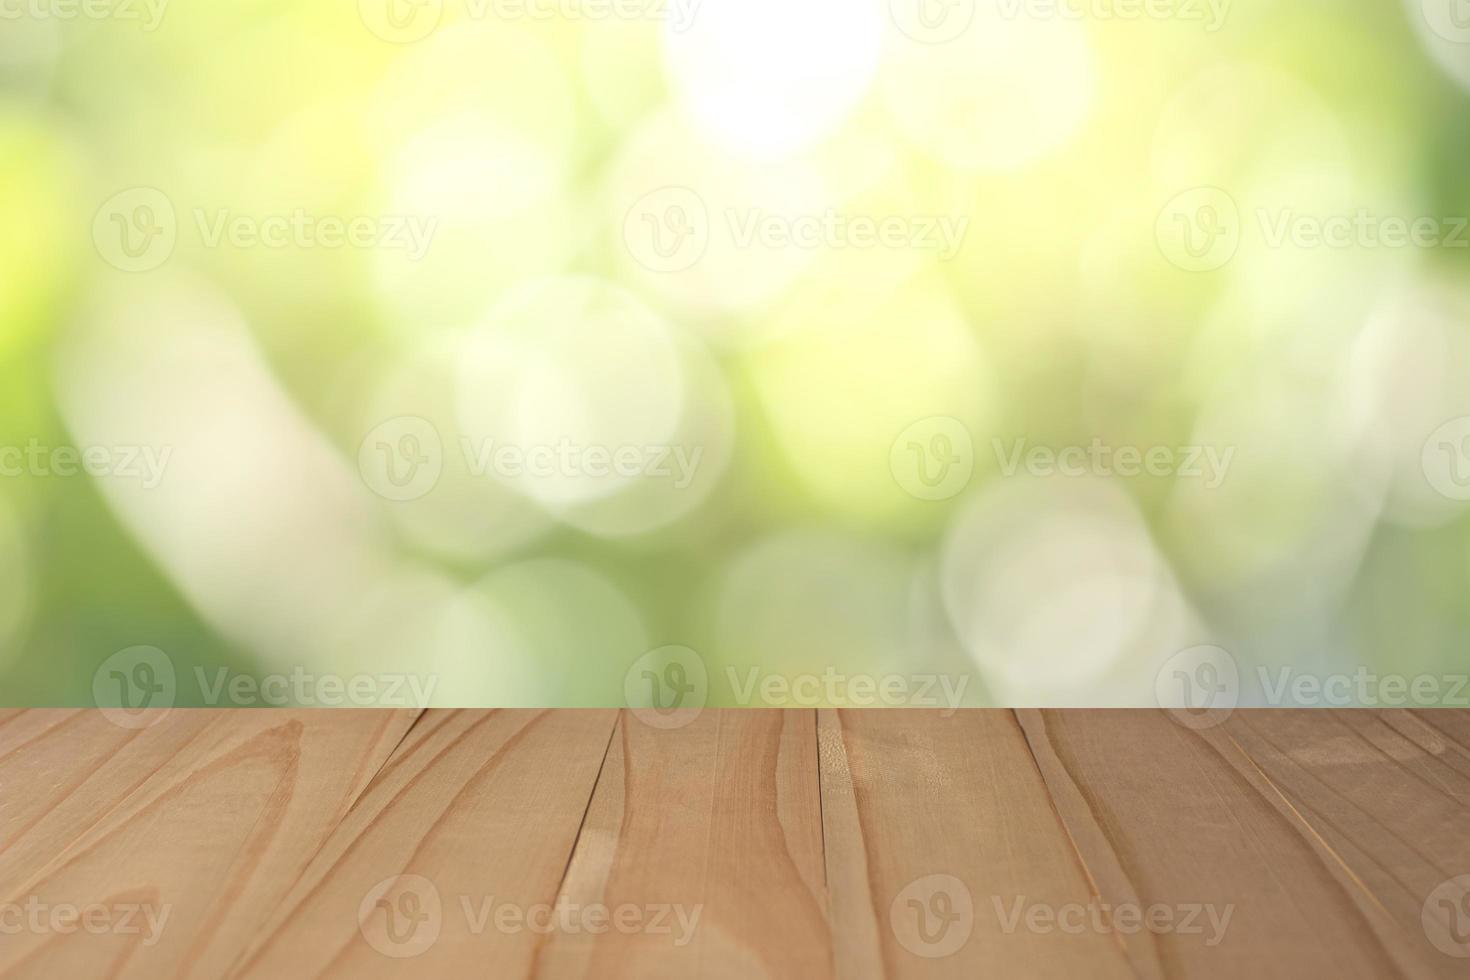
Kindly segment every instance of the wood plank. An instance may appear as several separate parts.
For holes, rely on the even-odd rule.
[[[158,713],[161,723],[140,728],[117,726],[99,711],[41,710],[0,729],[0,789],[15,787],[16,791],[4,794],[5,804],[0,810],[0,882],[24,881],[100,821],[178,753],[212,722],[221,720],[211,712]]]
[[[8,709],[0,720],[0,755],[9,755],[16,749],[38,738],[48,730],[72,718],[89,713],[78,709]]]
[[[1008,711],[963,711],[947,718],[940,712],[908,710],[819,711],[826,854],[839,977],[848,978],[972,978],[983,975],[1046,978],[1155,976],[1160,971],[1146,951],[1126,950],[1113,936],[1090,930],[1076,935],[1027,927],[1030,909],[1085,908],[1094,897],[1093,887],[1061,822],[1014,716]]]
[[[1470,874],[1470,779],[1385,722],[1385,713],[1348,710],[1331,712],[1274,710],[1237,712],[1219,732],[1237,752],[1230,760],[1276,807],[1332,871],[1340,887],[1355,900],[1376,941],[1388,950],[1404,977],[1465,977],[1466,960],[1447,956],[1432,943],[1424,917],[1433,893],[1457,876]],[[1455,887],[1454,912],[1435,909],[1441,940],[1450,940],[1450,927],[1470,930],[1470,889]],[[1470,939],[1458,942],[1461,955],[1470,954]]]
[[[0,809],[0,859],[23,833],[68,795],[90,773],[98,769],[137,733],[109,724],[101,714],[66,710],[42,710],[16,713],[0,721],[0,789],[16,788],[5,794],[5,806]]]
[[[1387,881],[1411,867],[1412,839],[1434,847],[1465,826],[1460,804],[1410,770],[1430,759],[1379,719],[1353,712],[1237,712],[1220,727],[1196,730],[1177,724],[1163,711],[1023,711],[1019,715],[1065,822],[1089,865],[1113,870],[1111,878],[1141,903],[1169,909],[1180,926],[1186,909],[1202,908],[1203,933],[1171,929],[1148,935],[1168,975],[1211,977],[1430,977],[1451,975],[1458,965],[1430,948],[1418,919],[1428,890],[1449,874],[1421,867],[1416,885],[1393,895]],[[1438,778],[1450,782],[1463,777],[1442,765]],[[1223,930],[1215,927],[1228,909],[1231,916]]]
[[[832,976],[833,955],[826,913],[814,711],[761,709],[702,712],[683,728],[648,727],[634,713],[624,712],[559,898],[569,909],[604,909],[627,924],[595,935],[581,927],[556,930],[542,945],[533,975],[548,978],[819,978]]]
[[[29,876],[7,882],[7,900],[31,909],[102,909],[88,924],[103,929],[99,934],[70,921],[9,935],[0,951],[0,974],[7,976],[220,976],[239,954],[414,721],[414,711],[351,710],[335,711],[263,710],[208,712],[175,711],[144,732],[160,738],[204,720],[204,727],[177,747],[168,760]],[[136,767],[99,767],[71,799],[101,799],[126,789]],[[87,789],[92,780],[115,785]]]
[[[1426,756],[1464,776],[1470,776],[1470,711],[1437,709],[1412,711],[1400,709],[1380,711],[1380,716],[1384,723],[1415,744]],[[1454,794],[1464,805],[1470,805],[1470,798],[1465,797],[1463,781],[1447,781],[1440,784],[1445,790]],[[1439,773],[1437,767],[1426,766],[1431,773]]]
[[[1237,711],[1214,728],[1184,728],[1163,711],[1095,711],[702,711],[683,728],[648,728],[633,711],[546,711],[407,712],[250,710],[165,712],[154,726],[118,727],[97,711],[24,710],[0,712],[0,915],[12,910],[139,906],[127,930],[5,929],[0,976],[109,975],[249,976],[491,972],[506,977],[1037,977],[1464,977],[1470,889],[1454,879],[1470,873],[1470,711],[1376,711]]]
[[[523,911],[555,900],[614,728],[615,710],[495,711],[428,711],[323,847],[232,975],[251,977],[305,976],[481,975],[520,977],[528,973],[539,935],[493,914],[502,904]]]

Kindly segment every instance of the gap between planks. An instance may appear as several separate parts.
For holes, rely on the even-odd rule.
[[[0,809],[0,901],[28,891],[55,898],[97,887],[98,878],[149,882],[180,902],[182,941],[145,952],[124,941],[88,945],[23,937],[0,948],[0,974],[259,976],[285,973],[397,975],[403,967],[458,969],[495,962],[502,976],[836,976],[859,979],[980,975],[1231,976],[1453,977],[1461,964],[1429,947],[1418,914],[1435,883],[1470,869],[1470,716],[1462,712],[1239,712],[1221,727],[1191,732],[1160,712],[975,711],[944,718],[930,711],[711,711],[684,730],[659,731],[620,711],[395,713],[386,722],[340,712],[181,712],[171,724],[129,733],[104,724],[95,712],[0,713],[0,787],[51,769],[25,754],[46,751],[60,777]],[[399,879],[426,870],[452,898],[493,881],[517,903],[675,901],[703,907],[703,919],[687,947],[644,936],[471,936],[451,927],[415,960],[383,955],[358,925],[365,894],[387,881],[383,899],[409,894]],[[1190,937],[1146,932],[1073,938],[1005,931],[984,901],[1011,895],[1048,905],[1211,902],[1239,907],[1225,942],[1210,949]],[[961,888],[969,905],[964,941],[943,957],[917,929],[920,915],[947,910]],[[220,846],[198,849],[200,829]]]

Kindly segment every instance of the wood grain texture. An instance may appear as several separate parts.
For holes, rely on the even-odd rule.
[[[1432,889],[1470,866],[1470,812],[1464,808],[1464,776],[1395,731],[1384,716],[1369,712],[1238,711],[1221,726],[1197,731],[1177,724],[1165,712],[1027,711],[1019,714],[1062,816],[1086,860],[1122,898],[1172,909],[1204,906],[1232,916],[1216,942],[1207,912],[1196,919],[1205,931],[1140,933],[1154,948],[1168,976],[1351,977],[1466,976],[1466,963],[1444,955],[1428,944],[1419,916]]]
[[[1008,711],[964,711],[949,717],[930,711],[821,711],[823,788],[828,876],[832,891],[840,975],[855,978],[969,978],[979,976],[1130,977],[1129,958],[1112,936],[1089,932],[1079,935],[1044,935],[1027,929],[1016,920],[1017,907],[1083,905],[1093,897],[1093,887],[1052,804],[1014,715]],[[1137,974],[1145,976],[1157,968],[1145,961]]]
[[[833,951],[826,910],[815,722],[813,711],[754,710],[704,713],[685,727],[667,730],[648,726],[631,713],[623,714],[559,898],[576,909],[598,908],[625,915],[628,928],[591,933],[583,929],[555,931],[541,949],[533,975],[552,978],[764,977],[815,980],[833,975]]]
[[[234,975],[245,977],[314,976],[370,977],[401,974],[411,960],[413,972],[429,975],[483,975],[491,963],[497,976],[518,977],[528,974],[540,937],[529,924],[500,917],[500,907],[526,912],[555,900],[615,725],[616,711],[501,711],[428,711],[334,833],[262,931],[262,940],[244,959]]]
[[[1343,711],[1321,718],[1305,718],[1301,712],[1277,711],[1238,712],[1219,730],[1217,741],[1228,739],[1236,754],[1227,758],[1277,810],[1330,871],[1339,889],[1354,901],[1370,931],[1367,937],[1383,949],[1403,977],[1465,977],[1470,963],[1452,960],[1423,945],[1425,897],[1450,878],[1470,872],[1470,813],[1463,804],[1470,787],[1465,776],[1403,736],[1377,712]],[[1470,903],[1461,899],[1455,915],[1463,919],[1456,928],[1470,931]]]
[[[711,710],[649,725],[636,711],[169,711],[144,728],[119,727],[98,711],[0,711],[0,977],[100,976],[263,977],[466,975],[515,978],[694,977],[939,978],[943,977],[1378,978],[1433,980],[1470,976],[1470,711],[1236,711],[1209,728],[1156,711]]]
[[[212,715],[202,712],[180,712],[166,723],[135,730],[115,725],[99,712],[36,710],[15,718],[15,724],[0,724],[0,786],[23,786],[25,791],[7,795],[0,810],[0,882],[24,881],[126,799],[211,723]]]
[[[53,726],[30,748],[39,754],[58,747],[50,760],[71,792],[48,794],[62,812],[53,825],[28,821],[33,832],[49,838],[50,856],[39,867],[5,879],[5,901],[44,908],[104,908],[118,927],[97,934],[78,927],[19,932],[0,945],[0,974],[19,976],[221,976],[254,935],[261,921],[295,880],[413,722],[415,712],[251,710],[231,713],[174,711],[159,725],[126,734],[129,747],[156,735],[172,752],[150,755],[156,769],[137,780],[150,763],[106,754],[119,739],[115,733],[89,727],[99,748],[67,761],[77,726],[96,726],[99,716],[91,713]],[[110,808],[92,811],[90,823],[66,804],[81,807],[97,802]]]

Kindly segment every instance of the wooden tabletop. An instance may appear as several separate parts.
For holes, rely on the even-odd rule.
[[[1467,978],[1470,970],[1470,711],[1242,711],[1206,722],[1147,711],[706,710],[689,716],[613,710],[490,711],[180,710],[126,719],[94,710],[0,710],[0,976],[255,977],[342,976],[930,978],[1035,977]]]

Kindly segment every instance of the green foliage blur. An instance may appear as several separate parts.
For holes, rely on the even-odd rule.
[[[436,705],[620,705],[636,697],[648,653],[673,645],[695,652],[711,704],[865,704],[852,678],[898,679],[887,703],[925,704],[915,678],[959,679],[963,704],[1152,705],[1180,651],[1219,647],[1239,666],[1241,703],[1277,703],[1264,679],[1289,672],[1464,675],[1470,603],[1470,230],[1470,39],[1449,2],[1030,0],[596,3],[465,0],[0,1],[0,704],[89,705],[104,698],[119,651],[161,650],[174,704],[382,703],[381,688],[332,700],[309,678],[432,675]],[[309,679],[280,698],[215,682],[284,674]],[[591,448],[628,451],[639,472],[602,474]]]

